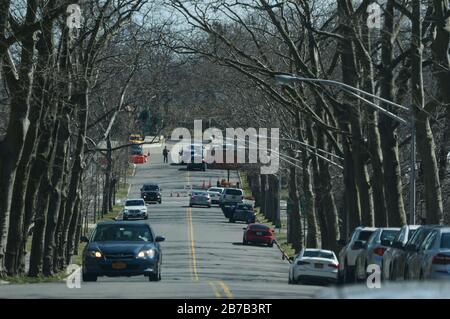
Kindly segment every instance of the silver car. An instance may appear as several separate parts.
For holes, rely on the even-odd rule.
[[[355,276],[357,281],[366,279],[368,274],[367,269],[369,265],[378,265],[381,269],[382,265],[383,255],[388,248],[390,244],[394,239],[400,231],[400,228],[380,228],[373,232],[373,233],[365,244],[363,250],[359,254],[356,259],[356,270]]]
[[[382,280],[392,280],[403,279],[407,253],[405,249],[407,244],[416,232],[416,230],[421,226],[417,225],[404,225],[398,234],[384,254],[382,264]]]
[[[190,206],[191,207],[195,205],[200,206],[204,206],[211,207],[211,199],[209,194],[205,191],[193,191],[190,197],[189,207]]]
[[[212,187],[207,190],[211,198],[211,203],[214,204],[219,204],[220,202],[221,196],[224,190],[224,188],[220,187]]]
[[[410,273],[418,274],[419,280],[429,279],[450,280],[450,227],[435,227],[428,235],[425,239],[416,255],[418,262],[411,264],[412,270],[410,267]]]
[[[355,269],[356,259],[359,254],[364,247],[365,243],[376,229],[372,227],[357,227],[354,231],[348,244],[345,240],[339,240],[338,244],[344,247],[340,250],[338,258],[339,258],[339,281],[344,283],[351,282],[355,282]]]
[[[418,252],[420,251],[423,244],[425,240],[431,231],[438,227],[443,227],[438,225],[424,225],[419,227],[419,228],[410,240],[405,247],[406,255],[406,259],[404,267],[404,279],[413,280],[419,279],[421,273],[416,271],[421,268],[419,265],[421,261]]]

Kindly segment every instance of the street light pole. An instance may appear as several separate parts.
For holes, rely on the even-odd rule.
[[[410,125],[411,129],[411,145],[410,164],[411,168],[410,177],[410,223],[415,226],[416,220],[415,218],[416,206],[416,138],[415,119],[412,108],[408,108],[402,105],[398,104],[357,88],[351,86],[347,84],[332,80],[308,78],[285,74],[278,74],[274,76],[277,82],[281,84],[287,84],[298,81],[303,82],[311,82],[334,86],[338,87],[345,92],[373,107],[387,116],[401,123]],[[410,112],[410,119],[406,120],[401,117],[396,115],[389,111],[361,96],[356,93],[359,93],[387,104]]]

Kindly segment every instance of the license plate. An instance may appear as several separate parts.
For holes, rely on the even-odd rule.
[[[261,232],[256,232],[257,237],[258,236],[262,236],[264,234]]]
[[[322,269],[323,268],[323,264],[319,263],[316,263],[315,266],[315,268]]]
[[[112,268],[117,270],[124,269],[127,267],[127,264],[123,262],[116,262],[112,263]]]

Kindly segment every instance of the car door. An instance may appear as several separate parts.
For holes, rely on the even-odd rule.
[[[435,244],[438,237],[439,233],[436,229],[435,231],[431,232],[424,244],[423,249],[419,254],[420,256],[421,267],[420,271],[423,276],[423,278],[428,278],[430,273],[432,261],[434,253],[433,250],[432,250]]]

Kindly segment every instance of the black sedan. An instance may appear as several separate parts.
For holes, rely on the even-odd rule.
[[[161,280],[161,275],[162,253],[159,243],[165,240],[165,237],[155,235],[149,224],[143,221],[135,221],[129,222],[115,221],[113,222],[104,222],[98,223],[90,238],[82,237],[81,240],[88,243],[83,252],[83,262],[82,273],[83,281],[96,281],[98,276],[132,276],[143,275],[149,277],[149,281],[157,281]]]

